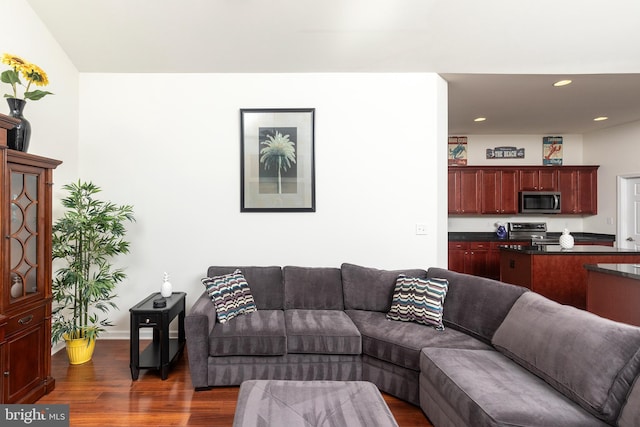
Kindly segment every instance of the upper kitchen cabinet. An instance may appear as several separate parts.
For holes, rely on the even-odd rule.
[[[524,167],[519,169],[519,191],[556,191],[558,188],[558,172],[556,168],[544,167],[543,168],[537,167],[532,167],[530,168]]]
[[[567,166],[559,169],[558,176],[559,189],[561,193],[561,214],[586,214],[593,215],[597,214],[597,172],[598,166]]]
[[[497,215],[510,215],[518,213],[518,197],[520,191],[559,191],[561,195],[561,214],[580,215],[597,215],[597,166],[506,166],[460,167],[449,167],[448,174],[448,212],[452,215],[472,214]]]
[[[463,168],[449,168],[448,173],[448,212],[451,214],[478,214],[481,210],[480,190],[481,180],[481,169],[465,167]]]
[[[518,210],[518,201],[517,197],[518,191],[518,171],[513,169],[488,169],[482,171],[481,204],[481,213],[486,214],[515,214]]]

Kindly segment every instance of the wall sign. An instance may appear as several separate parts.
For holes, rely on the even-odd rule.
[[[547,136],[543,138],[543,165],[562,165],[563,159],[563,153],[562,149],[563,137],[559,136]]]
[[[502,147],[496,147],[493,149],[486,149],[486,159],[521,159],[525,158],[525,148],[520,148],[504,146]]]
[[[460,166],[467,165],[467,136],[448,136],[448,165],[455,165]]]

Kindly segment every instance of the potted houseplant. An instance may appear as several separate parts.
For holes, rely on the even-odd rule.
[[[107,314],[111,308],[118,308],[112,300],[117,296],[115,289],[117,284],[127,277],[121,268],[114,268],[110,261],[112,257],[129,252],[129,243],[124,238],[126,232],[125,222],[134,221],[132,205],[118,205],[100,200],[94,196],[102,190],[92,183],[79,181],[62,187],[69,193],[62,201],[62,205],[67,209],[62,217],[53,224],[52,253],[54,260],[59,260],[64,265],[56,271],[52,286],[54,308],[52,323],[52,344],[64,339],[71,364],[83,363],[91,359],[97,336],[112,324],[109,320],[100,318],[101,313]]]

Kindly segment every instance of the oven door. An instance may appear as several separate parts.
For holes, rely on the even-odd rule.
[[[531,246],[536,246],[555,245],[559,245],[559,239],[556,239],[544,237],[540,237],[532,236],[531,241]]]

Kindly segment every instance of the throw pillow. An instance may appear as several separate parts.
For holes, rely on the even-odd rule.
[[[448,281],[444,279],[431,278],[425,279],[410,277],[401,274],[396,280],[396,283],[390,310],[386,315],[387,319],[400,321],[415,322],[427,325],[432,326],[439,330],[443,330],[444,326],[442,321],[444,301],[448,290]]]
[[[248,284],[240,270],[235,270],[233,273],[219,276],[203,278],[202,282],[216,309],[217,318],[220,323],[224,323],[239,315],[258,311]]]

